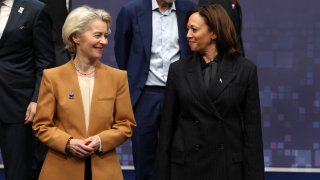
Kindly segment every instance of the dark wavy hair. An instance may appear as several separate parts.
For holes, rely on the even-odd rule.
[[[226,11],[221,5],[217,4],[212,4],[208,5],[204,5],[190,11],[187,15],[185,21],[185,27],[186,27],[190,16],[195,13],[199,13],[199,15],[203,18],[205,22],[208,27],[209,32],[213,32],[216,34],[217,38],[215,39],[217,47],[217,50],[221,53],[226,53],[229,55],[231,55],[239,53],[238,49],[237,48],[237,43],[236,32],[232,21]]]

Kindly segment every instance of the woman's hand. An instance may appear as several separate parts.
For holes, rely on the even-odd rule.
[[[87,141],[78,139],[71,139],[70,142],[69,151],[75,156],[81,158],[87,157],[91,155],[95,152],[95,149],[89,145]]]
[[[89,137],[88,138],[84,140],[86,145],[89,146],[89,147],[94,149],[94,151],[95,151],[99,150],[100,144],[101,146],[101,141],[99,136],[97,135]]]

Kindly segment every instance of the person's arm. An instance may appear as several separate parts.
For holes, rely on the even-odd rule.
[[[136,123],[134,117],[130,99],[129,89],[127,77],[127,73],[123,72],[118,82],[117,87],[117,93],[115,98],[114,111],[114,122],[111,128],[107,130],[100,132],[102,133],[96,134],[100,137],[102,148],[101,146],[102,153],[107,152],[116,148],[126,140],[131,137],[133,132],[133,128],[136,127]]]
[[[32,123],[36,112],[38,93],[43,70],[47,68],[53,67],[55,63],[55,56],[54,52],[53,41],[51,31],[52,27],[52,23],[48,13],[47,7],[45,6],[38,12],[33,25],[33,33],[32,37],[33,37],[32,41],[35,57],[35,75],[36,79],[34,87],[34,92],[30,103],[26,111],[25,119],[25,123]]]
[[[66,154],[65,150],[67,143],[72,136],[56,127],[55,126],[53,121],[54,119],[57,104],[56,103],[56,98],[54,94],[54,88],[51,81],[47,74],[49,70],[45,70],[43,74],[43,78],[41,82],[39,95],[38,102],[37,113],[35,119],[33,123],[33,129],[37,137],[45,144],[51,149],[61,153]]]
[[[32,41],[35,57],[35,73],[36,81],[34,93],[32,98],[32,102],[37,102],[37,101],[42,74],[43,70],[46,69],[53,67],[55,64],[55,55],[54,50],[53,39],[51,31],[52,27],[52,23],[51,19],[49,15],[47,6],[45,5],[37,14],[35,20],[33,24],[33,43]]]
[[[127,10],[123,7],[120,11],[118,15],[116,23],[115,42],[114,52],[115,52],[116,61],[118,65],[119,69],[126,70],[128,62],[130,50],[132,36],[131,23],[131,18],[129,15]]]
[[[244,174],[245,180],[264,180],[264,171],[263,148],[262,138],[261,119],[261,112],[260,107],[259,92],[257,71],[257,67],[255,66],[251,69],[249,77],[247,90],[245,99],[243,123],[244,123]]]
[[[164,102],[162,117],[160,124],[159,138],[157,151],[156,156],[155,173],[154,180],[170,180],[170,161],[169,157],[171,149],[171,143],[175,125],[177,121],[180,108],[178,100],[178,93],[175,85],[176,85],[175,73],[172,64],[169,69],[168,77],[166,85],[165,97]]]

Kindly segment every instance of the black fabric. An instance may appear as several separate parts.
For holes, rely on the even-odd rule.
[[[92,180],[92,176],[91,161],[91,155],[90,157],[86,157],[85,160],[85,179],[83,180]]]
[[[31,180],[31,176],[32,170],[31,171],[34,148],[34,142],[35,138],[30,124],[26,125],[22,123],[18,124],[4,124],[0,122],[0,145],[4,166],[5,179],[10,180]]]
[[[202,61],[200,61],[201,65],[201,68],[202,74],[206,88],[210,88],[209,87],[211,83],[215,77],[217,73],[218,67],[219,62],[221,58],[220,57],[218,54],[213,60],[208,63],[206,63],[202,58]]]

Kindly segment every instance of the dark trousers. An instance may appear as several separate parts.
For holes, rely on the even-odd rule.
[[[35,151],[32,166],[32,179],[34,180],[38,180],[44,160],[46,156],[48,150],[47,146],[43,144],[40,140],[36,138],[35,143]]]
[[[91,167],[92,169],[91,164],[91,155],[90,157],[86,157],[85,160],[85,173],[84,177],[85,176],[84,180],[92,180],[92,171]]]
[[[5,180],[32,180],[32,162],[34,151],[34,143],[35,139],[31,125],[26,125],[22,123],[18,124],[6,124],[0,123],[0,145],[4,166]]]
[[[154,174],[155,155],[156,153],[158,138],[159,123],[161,118],[161,114],[164,97],[164,93],[165,89],[164,87],[146,86],[143,91],[137,103],[134,108],[134,113],[137,124],[137,128],[135,128],[133,134],[132,139],[133,157],[135,169],[136,180],[151,180]]]

